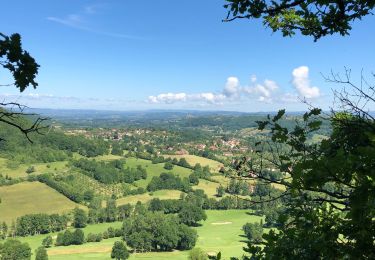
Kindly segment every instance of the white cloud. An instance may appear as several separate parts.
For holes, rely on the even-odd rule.
[[[272,97],[275,91],[279,88],[276,82],[271,80],[266,79],[263,84],[261,84],[254,82],[252,83],[256,83],[255,85],[255,86],[246,87],[243,89],[244,93],[245,93],[251,96],[255,95],[259,95],[258,100],[258,101],[265,102],[270,102],[272,101]]]
[[[299,101],[301,97],[312,98],[316,98],[320,96],[320,91],[318,87],[312,86],[310,85],[309,74],[309,68],[305,66],[301,66],[292,70],[293,79],[292,83],[297,91],[293,93],[282,91],[276,81],[266,79],[262,82],[258,82],[256,75],[250,75],[250,85],[241,86],[239,79],[233,76],[227,78],[224,88],[220,92],[184,93],[165,93],[154,96],[148,96],[148,103],[161,103],[170,104],[178,102],[192,102],[209,104],[237,104],[239,101],[244,102],[250,100],[267,103],[294,103]]]
[[[296,89],[300,96],[307,98],[316,98],[320,96],[320,91],[318,87],[312,86],[311,87],[309,76],[309,68],[306,66],[301,66],[299,67],[294,69],[292,73],[293,77],[292,83]]]
[[[150,103],[159,103],[172,104],[178,102],[204,102],[210,104],[222,104],[225,102],[236,102],[244,96],[248,98],[252,98],[262,102],[271,102],[273,93],[278,89],[277,83],[271,80],[265,80],[263,84],[256,84],[255,86],[251,86],[241,87],[238,77],[228,77],[225,85],[222,91],[218,93],[210,92],[194,93],[190,94],[182,93],[163,93],[156,96],[149,96],[147,101]]]
[[[164,93],[156,96],[150,96],[148,97],[148,101],[151,103],[165,103],[170,104],[174,103],[178,101],[186,101],[187,97],[187,94],[185,93]]]
[[[240,91],[241,91],[240,86],[239,79],[236,77],[229,77],[227,80],[226,84],[223,91],[223,95],[224,95],[229,98],[234,98],[238,96]]]
[[[163,93],[156,96],[149,96],[148,98],[148,102],[151,103],[159,103],[172,104],[178,102],[187,102],[185,101],[196,102],[203,101],[207,103],[214,104],[218,104],[222,102],[226,97],[225,95],[221,94],[217,94],[210,92],[205,92],[203,93],[192,94],[180,93]]]

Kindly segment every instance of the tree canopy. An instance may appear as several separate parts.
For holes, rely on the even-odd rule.
[[[13,78],[14,82],[0,84],[0,86],[14,86],[22,92],[30,85],[35,88],[39,85],[35,80],[39,66],[31,55],[22,48],[21,37],[19,34],[13,34],[8,36],[0,32],[0,66],[4,69],[9,71]],[[24,115],[23,111],[25,107],[15,102],[6,102],[2,101],[0,104],[0,123],[3,123],[17,129],[25,135],[30,142],[29,134],[34,132],[41,133],[40,131],[45,128],[42,124],[46,119],[39,117],[32,122],[24,122],[25,120],[21,117]],[[31,116],[35,116],[35,114],[27,114]],[[0,141],[5,139],[0,137]]]
[[[299,30],[303,35],[313,36],[315,41],[325,36],[337,33],[347,36],[352,28],[352,22],[356,20],[360,20],[365,16],[371,14],[371,10],[375,7],[375,0],[334,0],[330,1],[322,0],[309,0],[305,1],[299,0],[281,0],[277,1],[257,0],[226,0],[224,7],[228,9],[228,17],[223,21],[231,21],[243,18],[247,19],[256,18],[262,18],[265,26],[270,27],[274,32],[281,31],[284,36],[292,36]]]
[[[279,124],[279,120],[285,116],[285,110],[281,110],[277,115],[259,123],[259,129],[268,129],[273,143],[269,143],[273,148],[273,154],[272,159],[262,158],[273,165],[283,173],[276,180],[263,173],[262,164],[256,165],[249,163],[251,171],[255,173],[257,181],[266,184],[272,183],[285,186],[285,190],[280,196],[272,198],[276,200],[284,197],[285,205],[285,210],[278,215],[279,232],[272,231],[268,234],[263,236],[266,241],[264,247],[257,247],[250,244],[250,251],[255,259],[289,259],[293,258],[306,259],[316,259],[320,258],[335,259],[375,259],[375,204],[375,174],[374,170],[375,160],[375,118],[361,106],[361,102],[371,103],[375,101],[373,90],[359,87],[347,80],[353,88],[351,93],[338,95],[343,111],[337,112],[324,116],[321,110],[314,108],[304,114],[302,121],[297,123],[294,129],[289,130]],[[333,130],[330,137],[318,144],[312,144],[307,141],[307,135],[319,129],[322,120],[330,120]],[[353,99],[358,96],[359,101]],[[338,83],[346,82],[337,80]],[[260,154],[263,149],[259,148]]]

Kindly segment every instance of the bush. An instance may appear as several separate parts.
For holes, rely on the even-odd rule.
[[[48,236],[44,238],[42,242],[42,245],[47,248],[48,248],[52,245],[53,241],[52,237],[50,236]]]
[[[122,241],[116,241],[113,246],[111,254],[111,258],[114,258],[118,260],[124,260],[128,258],[129,257],[129,253],[125,245]]]
[[[27,174],[31,174],[31,173],[35,172],[35,167],[33,166],[31,166],[27,168],[26,172]]]
[[[35,253],[36,257],[35,255],[35,260],[48,260],[48,257],[47,252],[45,248],[46,247],[38,247],[40,248],[36,249]]]
[[[164,165],[164,169],[168,170],[172,170],[174,166],[171,162],[166,162]]]
[[[189,255],[188,259],[191,260],[207,260],[208,258],[207,254],[200,248],[196,248],[192,249],[189,253]]]
[[[242,228],[248,240],[252,243],[253,243],[257,244],[262,242],[263,228],[261,224],[257,223],[246,223]]]

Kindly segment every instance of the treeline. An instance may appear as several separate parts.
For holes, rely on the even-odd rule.
[[[178,190],[186,192],[188,192],[192,190],[188,179],[186,178],[182,179],[178,176],[173,174],[174,173],[161,173],[160,176],[154,176],[147,186],[147,190],[152,192],[153,191],[164,189],[173,190]]]
[[[67,216],[63,215],[54,214],[50,215],[44,214],[28,214],[17,218],[15,229],[15,234],[18,236],[27,236],[39,234],[45,234],[62,230],[67,228],[68,219]]]
[[[124,168],[125,161],[121,160],[116,160],[109,162],[98,162],[94,160],[85,159],[80,159],[72,162],[73,166],[81,170],[82,173],[101,182],[105,184],[111,184],[124,182],[127,183],[132,183],[138,180],[147,178],[147,173],[145,169],[139,165],[135,168],[128,167]]]
[[[88,139],[82,136],[66,135],[60,132],[54,131],[40,138],[40,143],[44,146],[50,147],[54,149],[66,151],[71,152],[71,153],[76,152],[83,156],[88,157],[93,157],[106,154],[109,152],[110,144],[102,139],[97,138],[93,139]]]
[[[18,217],[16,221],[13,221],[10,227],[4,222],[0,224],[0,239],[5,239],[8,237],[23,236],[21,237],[30,236],[41,234],[46,234],[59,231],[66,229],[69,221],[69,217],[65,215],[53,214],[50,215],[42,213],[37,214],[29,214]]]
[[[54,189],[68,198],[73,201],[79,203],[83,202],[88,197],[85,197],[85,191],[81,189],[75,188],[72,186],[60,180],[55,178],[52,174],[43,174],[36,176],[37,180],[45,184]]]
[[[135,252],[164,251],[171,251],[175,249],[182,250],[187,250],[192,248],[195,246],[197,238],[197,232],[191,228],[179,222],[179,219],[173,215],[166,215],[160,212],[150,212],[136,209],[132,215],[123,222],[123,237],[127,244],[133,248]]]
[[[43,163],[66,160],[72,157],[73,153],[78,153],[87,157],[92,157],[109,153],[109,144],[103,140],[99,139],[88,139],[82,136],[69,136],[56,130],[52,130],[44,135],[30,133],[30,137],[34,143],[32,144],[18,131],[14,131],[11,127],[4,125],[0,130],[0,136],[6,137],[7,142],[0,142],[0,149],[2,157],[7,157],[10,161],[10,167],[17,167],[18,164],[23,163],[35,163],[39,162]]]
[[[134,157],[146,160],[150,160],[153,164],[164,163],[168,163],[190,169],[191,169],[195,168],[187,162],[185,158],[180,158],[180,159],[168,157],[161,156],[154,154],[157,152],[153,151],[147,151],[147,148],[146,151],[138,152],[130,152],[125,156],[130,157]]]

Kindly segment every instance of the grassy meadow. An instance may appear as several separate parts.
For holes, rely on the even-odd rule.
[[[208,253],[216,253],[221,252],[224,259],[228,259],[232,256],[240,257],[244,254],[242,248],[246,245],[242,236],[243,233],[241,229],[244,224],[248,222],[259,222],[261,217],[250,215],[248,210],[229,210],[225,211],[211,210],[207,210],[207,220],[203,222],[201,226],[195,228],[199,236],[196,246]],[[83,259],[99,260],[104,259],[110,259],[110,252],[114,242],[122,239],[120,238],[110,238],[97,243],[86,243],[82,245],[52,247],[48,249],[49,259],[54,260],[70,259],[74,260]],[[168,258],[171,259],[182,259],[186,260],[188,255],[188,251],[176,251],[170,252],[156,252],[132,254],[130,259],[153,259],[160,260]],[[83,230],[85,234],[102,232],[111,226],[115,228],[121,227],[122,222],[116,222],[112,223],[105,223],[86,226]],[[20,238],[21,241],[29,243],[33,251],[39,246],[46,235],[36,235],[38,236]],[[55,237],[56,233],[51,236]]]
[[[161,173],[166,172],[171,172],[175,174],[180,176],[182,178],[187,177],[193,172],[191,171],[193,170],[178,166],[174,166],[172,170],[168,170],[164,169],[164,163],[154,164],[149,160],[139,159],[140,158],[129,157],[131,158],[126,158],[126,162],[125,166],[128,167],[135,167],[139,165],[145,168],[147,172],[147,179],[143,180],[136,181],[133,185],[140,187],[146,188],[148,184],[154,176],[159,176]]]
[[[26,171],[30,166],[34,166],[35,170],[36,171],[31,174],[39,174],[47,172],[56,172],[67,171],[69,167],[66,167],[67,161],[63,161],[46,163],[20,164],[16,166],[18,167],[10,168],[8,166],[8,159],[2,158],[0,158],[0,173],[4,176],[8,175],[9,177],[14,178],[27,177],[27,175]]]
[[[131,195],[120,198],[116,200],[117,206],[118,206],[130,203],[131,204],[135,204],[139,201],[143,202],[141,203],[146,203],[154,198],[158,198],[162,200],[167,199],[179,199],[182,192],[177,190],[159,190],[151,193],[147,193],[136,195]]]
[[[55,213],[63,213],[68,212],[77,207],[85,208],[83,206],[75,203],[53,189],[42,183],[38,182],[23,182],[13,185],[0,187],[0,196],[1,200],[0,207],[0,221],[4,221],[10,224],[12,220],[14,220],[18,217],[26,214],[39,213],[46,213],[50,214]]]

